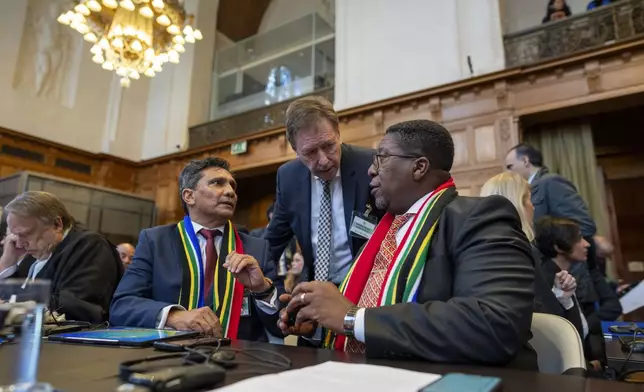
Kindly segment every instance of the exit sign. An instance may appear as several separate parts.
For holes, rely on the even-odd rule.
[[[242,154],[247,152],[247,141],[243,141],[241,142],[233,143],[231,146],[231,154],[234,155]]]

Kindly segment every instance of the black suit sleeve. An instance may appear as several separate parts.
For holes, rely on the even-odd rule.
[[[275,286],[278,296],[285,293],[284,286],[284,278],[277,274],[277,264],[269,259],[269,247],[267,242],[264,249],[264,259],[259,261],[264,276],[272,280]],[[276,312],[269,314],[263,312],[257,305],[256,307],[258,316],[266,329],[272,334],[276,336],[284,336],[277,326],[277,322],[279,317],[279,307]]]
[[[580,225],[583,236],[593,236],[596,232],[596,227],[585,203],[571,182],[560,176],[551,176],[547,182],[547,190],[546,194],[548,198],[549,214],[555,217],[563,217],[574,220]]]
[[[64,269],[61,273],[57,286],[60,290],[52,293],[50,308],[65,316],[69,320],[87,321],[93,323],[100,323],[108,320],[109,305],[114,292],[122,274],[122,265],[115,250],[109,242],[95,235],[87,235],[87,237],[78,241],[74,248],[70,253],[70,260],[64,264]]]
[[[266,231],[264,238],[267,240],[270,246],[269,253],[270,259],[275,263],[279,262],[280,257],[290,242],[294,235],[289,220],[288,214],[285,208],[287,201],[283,192],[282,187],[284,184],[281,178],[281,171],[278,171],[276,181],[276,201],[274,207],[273,216]]]
[[[453,268],[452,298],[447,301],[431,301],[423,303],[407,303],[365,310],[365,337],[368,356],[412,356],[435,362],[503,364],[512,360],[529,339],[534,297],[534,269],[530,246],[524,234],[515,208],[504,197],[489,197],[481,200],[477,206],[469,215],[447,245],[452,250],[451,254],[435,255],[436,258],[449,257]]]
[[[587,317],[589,328],[593,330],[592,332],[598,333],[598,327],[601,332],[601,321],[613,321],[622,315],[622,308],[617,295],[610,287],[603,276],[598,269],[595,268],[590,271],[591,278],[596,292],[599,298],[599,305],[598,309]]]

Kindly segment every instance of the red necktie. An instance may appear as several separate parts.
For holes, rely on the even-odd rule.
[[[215,245],[215,238],[220,235],[220,231],[215,229],[216,230],[201,229],[199,232],[202,236],[206,238],[206,258],[205,263],[204,290],[204,298],[210,297],[212,289],[214,277],[215,267],[218,261],[218,254]]]
[[[397,249],[396,235],[399,230],[414,214],[409,213],[402,215],[396,216],[386,235],[376,256],[373,267],[365,287],[358,303],[359,307],[364,308],[377,307],[382,285],[389,266],[393,261],[393,257]],[[354,339],[350,339],[347,344],[345,351],[355,353],[364,353],[365,349],[364,344],[359,341]]]

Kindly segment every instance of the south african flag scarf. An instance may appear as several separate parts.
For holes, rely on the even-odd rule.
[[[379,294],[378,306],[386,306],[406,302],[415,302],[423,272],[428,256],[432,238],[435,232],[442,210],[458,195],[452,178],[433,191],[412,219],[410,226],[398,247],[389,266]],[[379,223],[370,239],[357,257],[339,289],[347,299],[357,304],[366,285],[381,245],[395,217],[388,212]],[[345,351],[347,340],[344,335],[337,335],[328,330],[325,336],[324,347]]]
[[[187,216],[177,225],[186,257],[185,262],[182,266],[182,285],[178,303],[188,310],[195,309],[205,306],[211,306],[220,321],[224,336],[236,340],[238,330],[244,293],[244,288],[223,265],[223,261],[232,250],[243,255],[243,247],[238,234],[230,221],[226,223],[222,239],[221,247],[215,270],[212,293],[205,293],[204,284],[204,263],[197,236],[195,232],[190,218]],[[204,302],[212,297],[212,303]]]

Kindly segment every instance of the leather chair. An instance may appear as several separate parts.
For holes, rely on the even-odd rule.
[[[537,353],[539,369],[540,373],[553,374],[585,374],[586,366],[582,341],[574,325],[567,320],[561,317],[553,315],[540,313],[534,313],[531,328],[533,336],[529,343]]]

